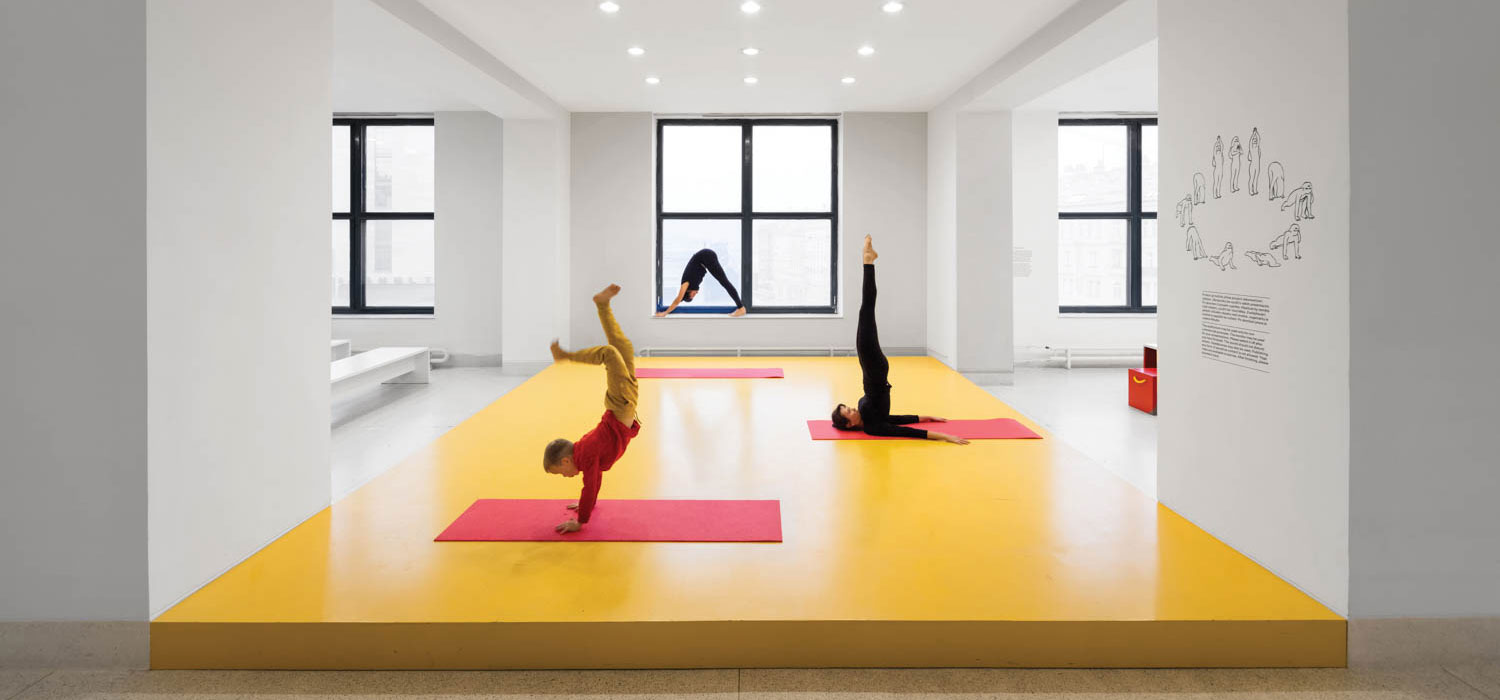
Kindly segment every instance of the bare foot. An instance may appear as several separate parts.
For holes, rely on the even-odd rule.
[[[593,301],[597,304],[603,304],[608,302],[621,291],[621,287],[616,284],[610,284],[598,293],[593,296]]]
[[[560,343],[557,339],[554,339],[550,346],[551,353],[555,361],[561,361],[566,359],[566,352],[561,348]]]
[[[863,264],[873,264],[878,257],[878,253],[873,249],[872,238],[869,234],[864,238],[863,251]]]
[[[745,315],[747,311],[744,307],[739,307],[728,315],[732,317],[740,317]]]

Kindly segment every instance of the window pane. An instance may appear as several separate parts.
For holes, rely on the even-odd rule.
[[[366,131],[365,155],[366,159],[366,210],[373,212],[434,212],[434,126],[367,126]]]
[[[662,163],[663,210],[670,212],[736,212],[741,211],[742,131],[740,126],[691,126],[669,125],[663,128]]]
[[[332,220],[332,276],[331,280],[332,296],[332,307],[348,307],[350,302],[350,238],[349,234],[350,222],[346,220]]]
[[[757,212],[831,212],[832,152],[832,127],[816,126],[753,126],[752,163],[753,167],[753,210]]]
[[[1157,221],[1152,219],[1142,221],[1142,306],[1153,306],[1157,305],[1158,265],[1157,261],[1158,253],[1158,240]]]
[[[659,272],[664,306],[671,303],[681,285],[684,269],[689,259],[699,250],[707,248],[715,251],[729,281],[743,294],[739,287],[741,283],[741,225],[739,220],[669,220],[662,221],[662,266]],[[679,310],[719,306],[730,307],[734,305],[728,294],[712,276],[706,276],[694,300],[683,304]]]
[[[827,220],[755,220],[753,224],[753,262],[752,277],[754,284],[753,304],[758,307],[777,306],[827,306],[831,304],[832,246],[831,222]]]
[[[332,129],[332,212],[348,213],[350,204],[350,127],[345,125],[334,125]]]
[[[1158,174],[1158,132],[1156,126],[1146,125],[1142,127],[1141,151],[1142,163],[1142,211],[1149,212],[1158,212],[1158,186],[1157,182]]]
[[[365,223],[365,298],[367,306],[405,306],[430,307],[435,305],[435,279],[434,221],[430,220],[372,220]]]
[[[1125,126],[1060,126],[1058,142],[1059,172],[1058,176],[1059,212],[1127,212],[1127,150],[1126,141],[1127,131]]]
[[[1102,220],[1059,220],[1059,305],[1064,306],[1122,306],[1126,304],[1127,227],[1125,219],[1106,219]]]

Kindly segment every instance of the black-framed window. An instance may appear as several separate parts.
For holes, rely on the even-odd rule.
[[[431,314],[435,307],[435,128],[433,119],[334,118],[333,122],[332,309],[335,314]]]
[[[656,308],[663,311],[676,296],[686,260],[703,247],[715,250],[728,278],[737,286],[748,313],[835,313],[838,301],[838,122],[825,119],[662,119],[657,121],[656,216]],[[735,309],[727,294],[708,277],[693,303],[683,303],[675,313],[723,313]]]
[[[1124,118],[1116,119],[1060,119],[1058,139],[1058,289],[1061,313],[1155,313],[1157,301],[1157,120],[1153,118]]]

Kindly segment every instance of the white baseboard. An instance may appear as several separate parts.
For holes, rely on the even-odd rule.
[[[1500,617],[1464,617],[1460,618],[1353,618],[1348,622],[1348,657],[1350,666],[1385,667],[1446,665],[1500,661]]]
[[[503,365],[501,354],[474,354],[450,353],[447,361],[441,364],[434,365],[434,368],[453,367],[499,367]]]
[[[0,669],[39,668],[95,668],[144,669],[149,666],[149,623],[144,621],[134,622],[35,621],[31,622],[0,622]]]

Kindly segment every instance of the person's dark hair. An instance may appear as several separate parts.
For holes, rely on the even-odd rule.
[[[835,428],[846,431],[855,429],[850,424],[848,420],[843,414],[841,409],[845,408],[845,404],[840,403],[832,412],[832,423]]]
[[[690,286],[683,295],[683,303],[690,303],[696,295],[700,288]]]
[[[573,451],[573,445],[572,441],[561,438],[557,438],[547,444],[544,453],[544,471],[551,472],[552,467],[559,465],[562,458],[571,456]]]

